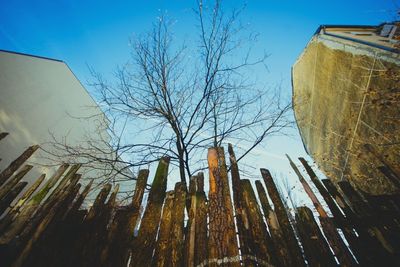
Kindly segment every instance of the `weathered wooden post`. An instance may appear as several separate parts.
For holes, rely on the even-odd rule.
[[[75,245],[79,246],[79,250],[76,250],[76,255],[74,261],[75,265],[79,264],[83,266],[92,266],[94,258],[93,250],[94,246],[97,246],[100,242],[99,237],[97,232],[99,229],[99,225],[101,225],[103,216],[106,209],[106,204],[105,202],[112,188],[112,184],[105,184],[102,188],[96,197],[95,201],[94,201],[82,223],[82,234],[79,238],[79,242]]]
[[[349,243],[350,247],[355,255],[358,261],[362,264],[369,265],[373,264],[369,259],[368,251],[364,250],[365,244],[361,243],[359,238],[355,234],[352,228],[349,223],[340,210],[339,207],[343,207],[345,210],[344,204],[344,200],[340,198],[336,197],[336,200],[342,204],[340,206],[338,202],[339,208],[336,204],[334,198],[323,185],[307,162],[304,158],[300,157],[299,159],[305,168],[309,176],[316,187],[327,204],[333,215],[334,220],[337,226],[342,229],[344,235]]]
[[[93,226],[92,233],[89,240],[93,242],[89,248],[89,253],[83,261],[87,262],[86,266],[104,266],[102,261],[106,259],[108,255],[102,255],[103,252],[107,253],[106,249],[108,240],[107,236],[108,232],[107,226],[110,220],[114,210],[116,203],[116,199],[119,189],[119,184],[116,184],[113,191],[110,196],[106,204],[102,208]]]
[[[117,267],[126,267],[128,260],[131,247],[131,242],[134,237],[134,230],[136,226],[138,218],[140,214],[140,209],[149,173],[148,169],[144,169],[139,171],[132,201],[128,206],[119,207],[117,210],[113,220],[110,225],[108,239],[109,241],[105,249],[102,253],[102,266]]]
[[[24,188],[28,183],[29,182],[19,182],[19,183],[12,187],[10,191],[0,200],[0,214],[1,214],[9,207],[12,202],[19,194]]]
[[[85,187],[71,206],[70,208],[65,211],[64,216],[63,218],[65,219],[68,217],[73,216],[73,215],[81,206],[88,194],[89,194],[90,190],[92,187],[94,180],[92,179]]]
[[[312,212],[309,208],[305,207],[299,207],[296,211],[296,222],[298,227],[299,233],[308,264],[308,265],[312,267],[317,266],[323,267],[330,266],[337,266],[337,265],[327,243],[326,242],[317,224],[314,219]]]
[[[165,203],[163,207],[161,219],[160,228],[158,235],[157,242],[155,248],[155,253],[153,259],[152,266],[162,267],[163,266],[168,266],[169,261],[171,260],[169,255],[171,254],[171,229],[173,221],[172,216],[173,209],[174,205],[174,197],[175,191],[168,191],[166,194]]]
[[[269,203],[267,195],[261,181],[258,180],[255,182],[260,201],[271,235],[271,238],[275,248],[277,255],[277,260],[281,266],[294,266],[284,237],[277,218],[275,213]]]
[[[65,237],[69,235],[73,235],[74,233],[63,231],[63,216],[68,207],[69,207],[75,198],[79,191],[81,184],[77,183],[74,187],[64,192],[68,192],[63,199],[59,199],[58,203],[54,203],[57,207],[52,219],[50,220],[40,236],[33,244],[31,251],[25,261],[24,265],[41,266],[56,266],[59,260],[65,258],[63,253],[67,253],[69,247],[64,245],[66,245]],[[80,178],[81,174],[76,174]]]
[[[276,215],[283,234],[285,238],[294,266],[306,266],[297,240],[292,227],[287,216],[285,207],[280,197],[279,192],[276,186],[270,173],[267,169],[260,169],[263,178],[267,188],[268,193],[274,205]]]
[[[286,154],[291,166],[295,172],[299,179],[304,189],[309,197],[313,203],[320,217],[321,225],[326,237],[341,265],[346,266],[352,266],[356,265],[356,263],[348,248],[342,239],[337,231],[335,226],[333,222],[324,209],[319,200],[310,187],[307,182],[302,175],[297,167],[288,155]]]
[[[196,178],[197,191],[194,198],[192,198],[192,203],[195,202],[196,204],[196,208],[193,217],[194,217],[195,225],[194,229],[191,227],[194,237],[192,242],[195,246],[193,257],[194,266],[198,266],[198,265],[203,263],[207,263],[208,256],[207,241],[207,215],[208,209],[206,193],[204,191],[204,178],[203,173],[199,173]]]
[[[100,214],[108,195],[111,190],[112,186],[111,184],[105,184],[97,196],[92,206],[91,206],[85,219],[86,222],[90,222],[95,219],[94,218]]]
[[[131,258],[130,266],[150,266],[152,259],[153,250],[155,246],[159,223],[166,190],[169,163],[170,159],[167,157],[163,157],[160,161],[156,172],[148,198],[147,206],[142,219],[138,235],[133,244]]]
[[[202,173],[200,173],[193,177],[196,185],[196,190],[194,194],[192,194],[191,199],[190,209],[188,214],[189,218],[187,225],[187,232],[186,236],[185,261],[184,265],[190,267],[194,267],[200,265],[206,265],[207,263],[207,201],[204,190],[204,178]]]
[[[367,229],[359,223],[360,219],[353,211],[352,209],[333,183],[328,179],[322,179],[322,181],[331,196],[335,199],[339,206],[344,212],[346,216],[346,220],[349,225],[356,230],[358,235],[359,245],[362,246],[362,250],[365,251],[364,256],[360,263],[364,261],[373,266],[382,263],[382,261],[385,257],[385,253],[381,247],[378,240],[375,237],[371,236]]]
[[[74,179],[75,175],[82,165],[80,164],[76,164],[72,165],[64,176],[55,188],[55,189],[50,192],[49,193],[48,199],[49,201],[60,196],[58,195],[61,194],[67,187],[71,187],[71,184],[75,183],[75,184],[79,181],[76,179]],[[42,209],[46,210],[47,206],[43,205]]]
[[[31,146],[24,151],[19,157],[12,162],[11,162],[9,166],[0,173],[0,186],[2,186],[13,173],[34,153],[39,147],[38,145],[33,145],[35,146]]]
[[[94,181],[93,182],[93,178],[85,187],[74,202],[69,209],[66,210],[63,216],[63,220],[62,228],[64,233],[63,233],[61,238],[63,247],[69,249],[61,249],[61,253],[56,256],[59,257],[59,262],[64,262],[63,266],[70,266],[75,264],[80,261],[82,252],[84,247],[84,242],[81,241],[81,237],[86,235],[85,229],[86,221],[84,225],[84,218],[87,214],[87,210],[81,209],[80,208],[85,199],[89,193]],[[70,257],[70,255],[75,255],[74,257]]]
[[[16,218],[6,230],[0,237],[0,244],[6,244],[10,242],[24,227],[27,222],[31,217],[38,209],[40,204],[46,196],[47,194],[57,182],[65,171],[69,165],[64,164],[58,168],[58,169],[41,190],[34,195],[27,203],[23,208],[20,213]]]
[[[26,259],[28,257],[34,246],[48,226],[52,221],[56,215],[60,207],[67,201],[74,199],[70,195],[79,191],[74,190],[76,184],[80,177],[81,176],[74,173],[69,185],[61,190],[57,198],[48,199],[46,204],[50,208],[46,212],[38,213],[34,218],[28,225],[20,235],[22,251],[18,256],[12,266],[17,267],[22,266]]]
[[[372,216],[372,212],[370,208],[367,203],[363,200],[361,195],[351,186],[349,182],[345,181],[341,181],[337,183],[346,197],[349,201],[352,208],[356,215],[356,225],[360,231],[362,236],[366,236],[371,246],[378,245],[378,247],[375,247],[377,254],[380,254],[381,261],[388,262],[396,262],[400,264],[400,260],[393,246],[389,241],[390,239],[383,233],[385,233],[384,229],[379,229],[375,223],[371,223]],[[375,240],[376,241],[380,244],[376,244]]]
[[[239,170],[235,155],[231,144],[228,144],[228,149],[230,161],[230,168],[232,183],[233,199],[236,222],[238,232],[240,248],[240,252],[242,256],[242,261],[245,266],[255,266],[256,264],[255,260],[251,257],[248,257],[251,255],[251,251],[249,250],[251,241],[251,236],[249,227],[248,223],[246,224],[243,222],[248,222],[247,213],[243,208],[241,199],[242,193],[240,182],[240,177]]]
[[[214,148],[209,148],[208,153],[209,178],[210,182],[209,199],[209,225],[208,254],[208,262],[209,266],[240,266],[240,261],[233,216],[233,211],[229,188],[226,164],[225,161],[224,150],[221,146]]]
[[[171,229],[171,253],[170,258],[171,262],[170,266],[174,267],[178,267],[183,265],[184,239],[184,212],[186,200],[186,185],[180,182],[175,185],[175,193],[173,210],[172,215],[172,220],[173,218]]]
[[[259,207],[252,187],[250,182],[247,178],[240,181],[240,186],[242,190],[242,194],[241,199],[243,207],[247,210],[249,228],[251,235],[251,242],[249,243],[251,250],[252,254],[255,256],[257,264],[263,266],[275,266],[277,263],[277,257],[275,253],[275,249],[272,242],[271,238],[267,230]],[[247,254],[242,257],[248,256]]]
[[[185,241],[184,262],[184,266],[190,267],[194,267],[195,246],[195,242],[196,234],[195,236],[196,220],[196,212],[197,208],[196,193],[196,181],[197,175],[190,178],[189,192],[189,196],[187,201],[190,201],[189,207],[190,207],[188,214],[188,219],[186,229]]]
[[[21,168],[21,170],[17,173],[4,184],[0,189],[0,200],[7,194],[11,191],[14,186],[34,167],[31,165],[25,165],[25,166]],[[0,216],[1,214],[3,212],[0,212]]]
[[[21,197],[17,202],[0,221],[0,233],[4,233],[6,229],[12,222],[15,219],[19,212],[24,206],[26,202],[41,184],[45,177],[45,174],[42,174],[30,187]]]

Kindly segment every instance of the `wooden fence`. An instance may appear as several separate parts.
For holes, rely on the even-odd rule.
[[[290,158],[290,163],[320,216],[316,219],[309,207],[297,207],[294,217],[288,210],[269,171],[261,168],[261,176],[265,184],[260,180],[255,181],[257,196],[249,180],[240,178],[238,167],[232,147],[228,148],[230,164],[230,182],[223,148],[210,148],[208,154],[209,176],[209,192],[207,196],[204,190],[204,178],[202,173],[190,178],[188,189],[181,183],[177,183],[173,191],[166,191],[169,158],[160,159],[143,213],[140,212],[149,170],[139,170],[137,183],[132,200],[128,206],[118,206],[116,199],[119,187],[108,184],[101,189],[91,207],[87,210],[81,206],[90,191],[92,182],[81,188],[79,165],[70,166],[63,164],[43,186],[44,175],[40,176],[19,198],[15,199],[28,183],[20,181],[33,166],[23,164],[39,147],[32,146],[0,173],[0,212],[4,213],[0,221],[0,266],[140,266],[338,266],[400,266],[399,196],[372,196],[362,195],[347,182],[341,182],[335,185],[329,180],[320,181],[305,160],[299,158],[314,185],[312,188]],[[322,204],[319,195],[323,198],[326,205]],[[6,135],[0,134],[0,141]]]

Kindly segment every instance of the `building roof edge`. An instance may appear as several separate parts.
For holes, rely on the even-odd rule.
[[[26,56],[31,57],[42,59],[53,61],[64,63],[66,63],[62,60],[61,60],[53,58],[41,56],[29,54],[20,52],[7,50],[3,49],[0,49],[0,52],[3,52],[13,54]]]

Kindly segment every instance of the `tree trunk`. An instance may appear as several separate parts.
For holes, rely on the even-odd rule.
[[[186,186],[186,182],[185,167],[184,155],[184,151],[181,144],[178,139],[178,141],[176,143],[179,159],[179,164],[180,178],[182,183]]]

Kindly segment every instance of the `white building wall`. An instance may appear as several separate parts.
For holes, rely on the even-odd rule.
[[[52,134],[59,140],[65,137],[68,143],[73,146],[81,144],[85,145],[85,141],[92,137],[98,139],[98,128],[101,124],[99,117],[87,118],[97,114],[102,114],[100,109],[93,100],[65,63],[61,61],[0,51],[0,132],[8,132],[9,136],[0,141],[0,170],[4,169],[30,145],[37,144],[46,149],[52,149],[48,142],[53,140]],[[32,181],[42,173],[47,173],[47,179],[57,167],[49,167],[39,166],[35,163],[47,164],[50,162],[44,159],[44,153],[39,151],[30,158],[29,162],[34,162],[35,168],[28,173],[24,180]],[[108,138],[107,131],[102,131],[103,138]],[[96,175],[88,173],[85,178]]]

